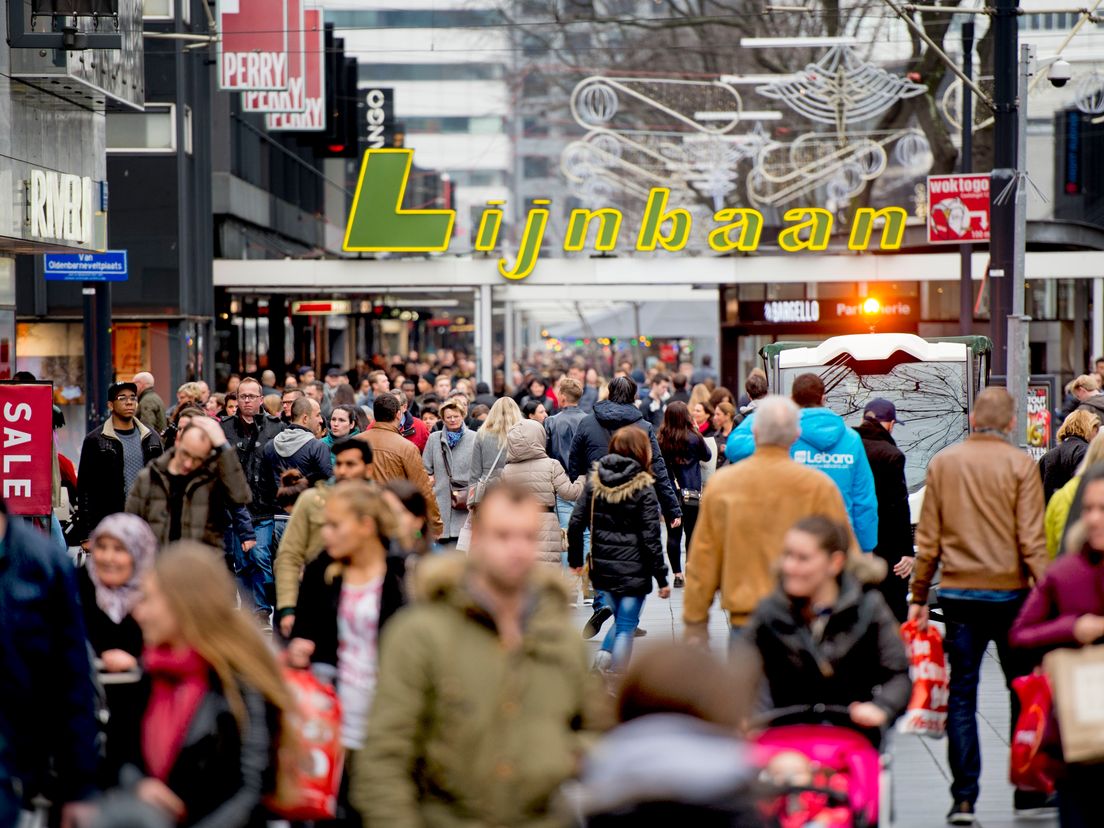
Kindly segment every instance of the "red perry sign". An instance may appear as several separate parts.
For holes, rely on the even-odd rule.
[[[220,36],[218,46],[219,88],[225,90],[286,90],[289,84],[288,24],[286,0],[219,0],[217,10]]]
[[[965,243],[989,240],[990,216],[990,174],[930,175],[927,180],[928,200],[928,242],[932,244],[951,243]]]
[[[50,383],[21,384],[0,383],[0,496],[4,499],[9,513],[21,515],[48,515],[52,509],[53,434],[52,387]]]
[[[243,112],[302,112],[305,108],[304,91],[304,73],[305,45],[308,41],[307,34],[304,30],[304,0],[287,0],[288,36],[288,86],[286,90],[268,91],[251,91],[243,92],[241,98]],[[322,22],[319,16],[319,27]]]
[[[266,129],[271,132],[286,131],[322,131],[326,129],[325,103],[325,36],[321,9],[310,8],[304,10],[303,38],[304,56],[302,78],[291,78],[291,95],[301,102],[301,112],[269,112],[266,116]]]

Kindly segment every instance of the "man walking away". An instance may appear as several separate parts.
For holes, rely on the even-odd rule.
[[[216,548],[222,547],[229,509],[250,503],[252,496],[242,467],[218,423],[208,417],[194,417],[180,434],[173,448],[144,468],[139,474],[126,502],[126,511],[142,518],[149,524],[160,546],[182,539],[196,540]]]
[[[274,502],[282,474],[288,469],[294,468],[300,472],[310,485],[329,479],[332,474],[332,461],[329,447],[314,435],[320,420],[317,403],[307,398],[300,398],[292,404],[291,423],[265,446],[262,457],[262,483],[269,488],[268,494]]]
[[[716,471],[699,502],[699,514],[689,553],[683,611],[686,635],[689,639],[707,640],[708,613],[718,589],[735,638],[759,602],[775,589],[777,581],[776,564],[783,551],[783,536],[802,518],[819,515],[843,522],[848,517],[840,492],[824,473],[791,460],[789,453],[799,434],[799,410],[793,402],[779,395],[765,398],[758,407],[753,433],[756,447],[752,456],[741,463]]]
[[[873,477],[861,439],[857,433],[846,425],[842,417],[826,407],[826,392],[822,379],[814,373],[804,373],[794,379],[791,394],[793,401],[801,408],[800,435],[790,455],[798,462],[824,472],[836,483],[847,507],[851,526],[863,551],[870,552],[876,547],[878,536],[878,506]],[[755,442],[752,436],[753,415],[746,418],[730,435],[726,445],[726,457],[730,463],[736,463],[753,453]]]
[[[580,423],[586,416],[579,404],[583,391],[581,383],[572,377],[564,377],[560,383],[559,390],[560,410],[545,421],[544,426],[547,436],[548,456],[561,464],[566,471],[570,465],[571,446]],[[557,498],[557,513],[562,530],[566,529],[574,508],[575,503]]]
[[[472,547],[468,558],[449,555],[420,561],[415,579],[424,600],[398,613],[383,632],[378,685],[368,729],[371,736],[352,764],[350,799],[367,824],[385,826],[501,825],[519,828],[560,825],[551,802],[560,785],[574,773],[584,750],[584,731],[595,726],[604,695],[590,684],[586,651],[573,627],[559,573],[539,565],[541,508],[527,492],[503,483],[491,484],[473,517]]]
[[[164,402],[154,389],[155,380],[152,374],[148,372],[140,372],[134,376],[133,381],[138,390],[138,400],[137,419],[159,435],[163,434],[167,427],[167,421]]]
[[[123,511],[130,488],[144,465],[162,454],[163,448],[159,435],[136,418],[138,399],[137,386],[131,382],[113,383],[108,390],[108,408],[111,414],[102,424],[87,435],[82,446],[79,465],[77,494],[79,507],[77,518],[80,528],[79,536],[83,542],[105,516]]]
[[[898,423],[896,408],[890,400],[877,398],[868,402],[864,409],[862,424],[855,429],[861,438],[872,471],[878,505],[878,541],[873,553],[887,562],[887,576],[878,587],[899,622],[906,620],[908,610],[907,601],[908,580],[914,563],[911,522],[905,473],[905,456],[892,437],[892,432]]]
[[[939,565],[943,564],[939,597],[947,627],[945,644],[950,670],[948,717],[948,755],[951,772],[953,805],[946,820],[953,825],[972,825],[978,796],[981,762],[976,711],[981,663],[990,641],[995,643],[1007,684],[1032,670],[1031,657],[1009,647],[1008,634],[1033,581],[1041,579],[1047,561],[1042,484],[1032,458],[1007,442],[1016,427],[1014,399],[1002,388],[987,388],[978,395],[970,419],[973,432],[966,440],[939,451],[928,465],[925,496],[917,531],[917,549],[909,618],[925,628],[928,621],[928,601],[931,581]],[[1016,790],[1013,803],[1018,814],[1037,812],[1045,803],[1045,795]],[[1019,706],[1016,694],[1010,693],[1012,728],[1018,719]]]
[[[392,479],[406,479],[415,484],[426,500],[428,509],[428,524],[432,538],[440,537],[443,529],[440,513],[431,483],[424,467],[421,454],[413,442],[407,439],[400,433],[398,420],[400,405],[396,396],[390,393],[382,393],[374,399],[373,408],[375,422],[370,429],[354,438],[366,442],[371,446],[373,459],[371,470],[371,478],[382,484]]]
[[[1101,380],[1095,375],[1080,375],[1067,386],[1067,393],[1075,397],[1079,404],[1076,410],[1085,410],[1094,413],[1104,424],[1104,396],[1101,392]]]
[[[250,488],[252,499],[249,509],[256,540],[248,559],[238,561],[239,576],[245,589],[243,600],[252,605],[256,613],[266,616],[272,607],[272,542],[276,507],[273,488],[266,483],[263,473],[263,455],[265,447],[285,428],[281,421],[261,410],[262,388],[256,378],[246,377],[239,385],[237,414],[222,421],[222,427],[227,439],[236,452]],[[236,559],[241,555],[243,540],[232,531],[227,532],[226,549]]]
[[[768,380],[761,370],[757,369],[752,371],[744,385],[745,395],[740,401],[739,412],[744,417],[755,411],[759,403],[768,394]]]
[[[275,558],[274,569],[276,588],[276,609],[281,632],[286,637],[290,636],[294,623],[301,575],[303,568],[317,557],[324,547],[321,530],[325,523],[324,512],[325,503],[334,483],[349,480],[367,480],[371,478],[372,448],[366,441],[348,439],[334,445],[333,481],[320,482],[300,495],[296,501]]]
[[[663,423],[663,419],[667,403],[669,383],[669,377],[663,373],[657,373],[651,380],[648,395],[641,400],[639,406],[645,418],[651,425],[657,432]]]

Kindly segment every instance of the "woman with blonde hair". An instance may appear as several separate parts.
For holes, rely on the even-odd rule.
[[[1047,504],[1044,521],[1048,553],[1052,559],[1059,554],[1069,517],[1075,501],[1082,478],[1089,468],[1104,461],[1104,435],[1098,433],[1092,440],[1072,478],[1054,493]],[[1074,412],[1067,419],[1063,426],[1074,416],[1079,413],[1088,413],[1094,420],[1096,415],[1086,412]]]
[[[1088,449],[1089,444],[1098,433],[1100,422],[1096,415],[1090,411],[1080,409],[1068,415],[1057,432],[1058,445],[1046,453],[1039,461],[1039,470],[1042,477],[1045,498],[1048,502],[1053,494],[1073,478]]]
[[[306,567],[299,592],[292,638],[287,650],[289,666],[303,669],[310,668],[322,679],[335,682],[341,705],[341,743],[347,751],[345,770],[347,779],[357,751],[364,747],[368,717],[377,681],[379,636],[384,625],[405,603],[405,565],[403,556],[388,554],[391,539],[401,535],[399,517],[382,490],[364,481],[352,480],[338,483],[327,498],[324,509],[325,523],[321,531],[326,548]],[[342,785],[338,819],[348,825],[361,823],[347,800],[347,785]]]
[[[498,474],[506,464],[506,455],[507,435],[510,429],[524,418],[515,399],[508,397],[502,397],[495,402],[486,418],[476,434],[476,438],[472,453],[471,474],[473,481],[487,482]],[[469,505],[475,505],[470,496]]]
[[[294,793],[290,763],[276,761],[292,752],[291,732],[283,720],[295,707],[270,647],[250,617],[235,608],[235,586],[219,552],[195,542],[185,541],[167,547],[143,579],[143,596],[132,611],[144,637],[143,661],[148,682],[140,733],[133,734],[125,777],[140,777],[133,792],[142,801],[165,812],[175,823],[262,827],[267,820],[261,797],[274,792],[276,801],[284,801]]]

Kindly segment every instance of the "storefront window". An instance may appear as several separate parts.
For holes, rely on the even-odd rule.
[[[30,371],[38,380],[50,380],[53,384],[54,401],[63,411],[68,426],[58,433],[59,446],[64,454],[72,458],[78,457],[85,430],[85,369],[83,327],[82,323],[21,323],[17,325],[18,348],[16,369],[23,371]]]

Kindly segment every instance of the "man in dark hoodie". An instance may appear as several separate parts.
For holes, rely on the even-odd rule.
[[[317,403],[307,398],[300,398],[292,405],[290,425],[265,446],[262,457],[262,484],[274,500],[283,472],[291,468],[297,469],[307,479],[309,486],[332,477],[332,460],[329,447],[321,440],[314,436],[318,425]]]
[[[656,491],[666,522],[673,527],[681,525],[681,509],[667,473],[666,467],[656,439],[654,429],[634,403],[637,395],[637,385],[631,378],[619,377],[610,382],[608,399],[597,403],[592,414],[588,415],[580,421],[571,445],[568,474],[572,480],[588,473],[595,462],[608,453],[609,439],[617,429],[630,425],[637,425],[648,433],[652,448],[654,474],[656,478]]]

